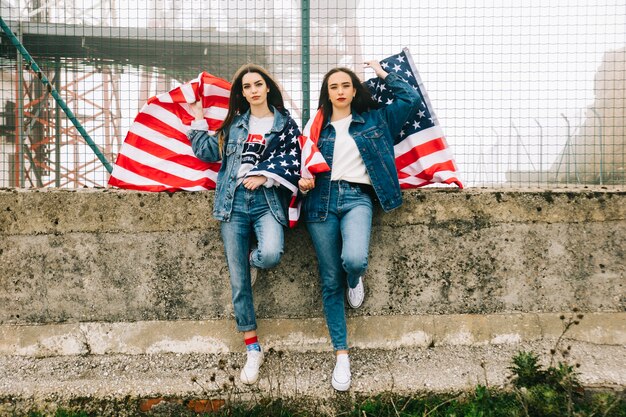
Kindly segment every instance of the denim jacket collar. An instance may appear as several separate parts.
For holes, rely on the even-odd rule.
[[[365,123],[365,120],[362,115],[358,113],[354,110],[352,110],[352,122],[361,124]],[[331,123],[330,118],[324,122],[322,129],[323,129],[327,128]]]
[[[272,127],[269,133],[280,132],[283,128],[285,124],[288,113],[285,109],[286,115],[278,110],[272,105],[268,104],[268,105],[274,116],[274,122]],[[243,114],[238,116],[234,122],[237,127],[247,130],[249,129],[249,122],[251,114],[251,110],[249,109]]]

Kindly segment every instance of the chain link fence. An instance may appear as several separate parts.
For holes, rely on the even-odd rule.
[[[326,71],[335,66],[350,66],[365,80],[374,76],[362,68],[363,60],[382,59],[409,48],[457,162],[462,181],[469,187],[571,187],[595,184],[624,186],[626,179],[626,5],[623,1],[531,0],[527,3],[478,1],[467,2],[342,0],[331,1],[243,0],[232,1],[150,0],[141,2],[124,0],[0,0],[0,16],[28,51],[109,162],[113,163],[132,121],[148,98],[190,80],[203,70],[229,80],[240,65],[251,61],[266,66],[282,84],[288,109],[302,125],[316,108],[321,80]],[[5,34],[0,37],[0,187],[105,187],[109,174],[94,152]]]

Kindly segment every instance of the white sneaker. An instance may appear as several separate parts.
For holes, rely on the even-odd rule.
[[[351,308],[355,309],[360,307],[364,301],[365,293],[363,281],[362,277],[359,277],[359,280],[357,286],[353,288],[348,287],[347,292],[347,298],[348,304]]]
[[[338,391],[346,391],[350,388],[351,380],[350,364],[348,355],[339,355],[337,358],[337,362],[333,371],[332,378],[332,387]]]
[[[258,380],[259,372],[260,368],[264,361],[264,356],[263,351],[247,351],[247,360],[244,366],[241,371],[240,376],[241,381],[245,384],[254,384]]]

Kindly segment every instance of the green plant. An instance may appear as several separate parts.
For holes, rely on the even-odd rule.
[[[512,381],[513,385],[518,388],[524,387],[528,388],[539,384],[545,382],[546,372],[541,369],[538,356],[532,352],[520,352],[512,359],[513,365],[507,368],[512,371],[513,376]]]
[[[550,363],[545,369],[541,366],[538,355],[532,352],[519,352],[512,360],[513,364],[508,368],[512,373],[511,381],[516,395],[523,409],[526,416],[564,417],[601,416],[620,416],[625,413],[622,398],[604,394],[598,398],[592,396],[590,400],[584,398],[584,391],[580,383],[579,374],[576,369],[581,365],[577,363],[571,364],[569,360],[571,346],[562,347],[565,335],[573,326],[578,325],[584,316],[574,309],[572,315],[566,318],[564,314],[559,317],[563,324],[563,329],[550,352]]]

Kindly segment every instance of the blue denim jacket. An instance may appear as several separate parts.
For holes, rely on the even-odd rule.
[[[190,140],[194,154],[200,159],[207,162],[215,162],[221,159],[222,163],[217,178],[213,213],[213,217],[220,221],[230,221],[234,196],[237,185],[237,176],[241,163],[243,147],[248,135],[250,111],[234,118],[227,135],[223,155],[218,152],[218,135],[209,135],[207,131],[190,129],[187,135]],[[264,193],[271,211],[276,220],[284,226],[288,225],[287,215],[291,192],[280,186],[265,187],[260,187]],[[270,106],[274,114],[274,125],[266,136],[268,147],[272,141],[279,140],[279,134],[291,118],[288,112],[283,113]]]
[[[383,210],[389,211],[402,205],[402,195],[395,166],[394,149],[394,138],[398,135],[409,116],[417,111],[422,97],[413,88],[395,73],[389,73],[384,82],[393,92],[396,98],[393,103],[383,108],[359,114],[353,112],[349,132],[354,139],[363,160],[376,194]],[[303,205],[306,222],[312,222],[325,221],[328,214],[328,207],[330,191],[331,171],[316,175],[314,188],[307,194]],[[335,139],[335,130],[328,119],[324,125],[318,142],[318,146],[327,163],[332,167]]]

